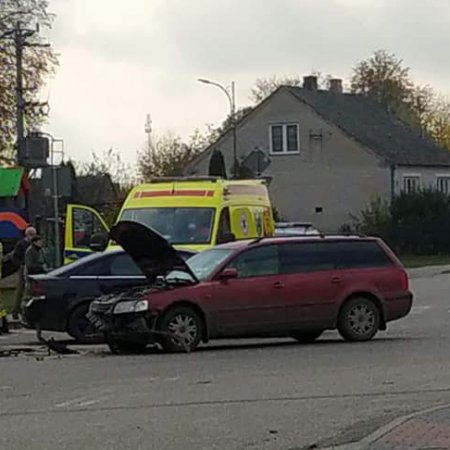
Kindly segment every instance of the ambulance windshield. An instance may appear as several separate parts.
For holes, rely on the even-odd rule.
[[[158,232],[172,244],[207,244],[211,241],[214,218],[214,208],[205,208],[163,207],[131,209],[125,209],[122,214],[121,220],[131,220],[140,222],[150,227]]]

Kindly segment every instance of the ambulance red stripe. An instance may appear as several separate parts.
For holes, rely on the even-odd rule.
[[[137,198],[162,197],[169,197],[167,196],[175,197],[179,196],[186,197],[214,197],[214,191],[210,190],[174,190],[176,191],[168,190],[163,190],[161,191],[139,191],[135,193],[134,197]]]

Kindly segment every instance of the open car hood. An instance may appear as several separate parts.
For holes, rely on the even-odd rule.
[[[164,276],[173,270],[178,270],[183,271],[191,275],[194,281],[198,281],[195,275],[174,247],[162,236],[157,232],[149,227],[139,222],[131,221],[120,221],[110,229],[110,237],[126,251],[132,258],[146,277],[153,282],[157,276]]]

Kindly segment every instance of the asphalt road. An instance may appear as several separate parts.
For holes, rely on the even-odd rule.
[[[188,355],[166,355],[157,353],[135,356],[112,356],[102,347],[85,348],[81,355],[44,358],[32,354],[0,359],[0,449],[156,449],[161,450],[196,449],[301,449],[313,444],[324,446],[358,439],[399,415],[450,402],[450,364],[448,356],[450,347],[450,274],[412,280],[416,301],[411,316],[392,324],[372,342],[357,344],[344,343],[335,332],[328,333],[315,344],[299,345],[289,340],[219,342]],[[12,342],[30,341],[33,336],[26,333],[0,340],[0,347]]]

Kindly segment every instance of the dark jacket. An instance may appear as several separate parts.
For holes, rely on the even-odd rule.
[[[44,273],[46,272],[44,255],[43,250],[39,248],[34,245],[30,245],[26,251],[25,256],[25,267],[27,275],[34,275]]]
[[[14,263],[18,266],[23,266],[25,262],[25,255],[27,250],[30,245],[30,241],[24,238],[23,237],[15,246],[13,252],[13,257]]]

